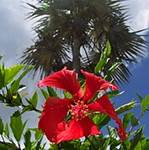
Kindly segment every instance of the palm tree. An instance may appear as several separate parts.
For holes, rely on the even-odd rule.
[[[29,18],[36,19],[37,23],[34,27],[34,29],[37,34],[36,40],[34,44],[30,47],[25,50],[23,56],[23,63],[28,64],[34,65],[35,72],[38,68],[43,73],[47,74],[51,72],[56,71],[66,66],[70,68],[75,68],[78,73],[81,68],[85,68],[92,71],[97,63],[102,52],[105,46],[107,40],[111,43],[112,52],[110,56],[110,60],[107,65],[104,71],[105,73],[111,66],[115,62],[121,62],[121,64],[114,73],[111,77],[115,82],[122,81],[127,81],[130,74],[129,70],[127,67],[128,63],[137,62],[138,57],[143,56],[144,52],[142,48],[145,44],[144,40],[135,32],[130,32],[130,27],[126,25],[127,16],[123,8],[118,0],[38,0],[38,6],[30,4],[28,4],[32,9],[29,15]]]

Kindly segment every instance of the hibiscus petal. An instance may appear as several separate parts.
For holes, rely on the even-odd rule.
[[[66,116],[68,109],[69,103],[70,105],[70,100],[64,99],[53,98],[49,98],[46,102],[43,109],[38,125],[38,128],[42,130],[46,135],[49,140],[51,141],[55,141],[55,138],[57,134],[58,130],[63,130],[64,126],[63,128],[63,123],[64,119]]]
[[[112,104],[108,98],[107,96],[104,96],[102,97],[94,102],[94,103],[89,104],[88,107],[90,110],[97,111],[103,113],[107,115],[113,119],[114,119],[116,123],[117,123],[119,128],[117,130],[119,135],[122,140],[126,139],[126,133],[124,129],[123,125],[121,121],[118,117],[116,112]]]
[[[85,136],[94,135],[100,134],[101,133],[95,124],[87,117],[83,119],[78,121],[74,120],[71,120],[68,124],[68,125],[65,130],[60,133],[57,137],[57,143],[59,143],[65,141],[75,140]]]
[[[87,101],[91,99],[95,95],[97,91],[102,90],[108,90],[106,89],[111,88],[113,90],[117,90],[118,88],[114,85],[99,77],[91,73],[81,70],[82,74],[85,76],[86,80],[86,87],[84,97],[84,101]]]
[[[50,86],[58,88],[63,89],[69,92],[73,95],[77,93],[79,91],[80,87],[80,85],[78,81],[77,80],[77,72],[76,74],[74,70],[67,70],[66,66],[65,68],[60,71],[54,73],[44,78],[43,80],[39,81],[38,86],[41,87],[46,86]]]

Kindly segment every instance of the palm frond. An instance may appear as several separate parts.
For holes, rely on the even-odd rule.
[[[28,3],[32,10],[28,16],[32,19],[36,19],[37,21],[34,27],[34,29],[37,34],[35,42],[31,47],[26,49],[22,57],[23,63],[27,64],[31,64],[35,66],[35,71],[40,67],[41,71],[47,73],[61,69],[64,65],[68,65],[71,69],[73,62],[72,56],[72,52],[74,40],[74,32],[79,43],[80,51],[81,68],[85,68],[90,71],[93,71],[95,66],[98,61],[103,50],[105,44],[107,40],[111,42],[112,52],[110,58],[110,62],[104,71],[106,72],[112,64],[118,61],[122,63],[117,70],[111,77],[113,79],[117,82],[122,82],[127,81],[130,74],[127,64],[137,62],[139,57],[144,57],[144,50],[145,42],[142,37],[137,34],[137,32],[131,32],[130,27],[126,25],[126,22],[129,17],[126,12],[126,8],[121,5],[121,1],[117,0],[78,0],[80,1],[72,0],[39,0],[39,5],[37,6]],[[77,13],[74,18],[74,9],[75,11],[77,6]]]

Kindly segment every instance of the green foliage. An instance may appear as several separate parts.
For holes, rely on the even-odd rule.
[[[10,125],[11,129],[16,140],[19,142],[21,138],[22,134],[26,124],[26,122],[24,123],[23,124],[22,119],[19,112],[18,111],[16,112],[11,116],[11,120]]]
[[[134,101],[132,101],[126,104],[123,104],[123,105],[116,109],[116,112],[119,114],[123,113],[132,109],[136,106],[136,102]]]
[[[122,143],[118,137],[116,129],[110,126],[110,118],[106,115],[99,113],[97,113],[90,117],[99,127],[101,129],[106,126],[108,130],[107,136],[104,132],[101,135],[91,136],[84,138],[80,140],[76,140],[68,142],[64,142],[57,145],[55,144],[49,144],[45,139],[42,132],[36,128],[28,128],[26,124],[27,122],[22,120],[22,114],[26,112],[32,111],[40,113],[42,112],[38,108],[38,104],[40,96],[37,90],[30,96],[28,95],[27,97],[21,94],[21,90],[23,90],[26,86],[21,84],[22,80],[27,74],[31,69],[30,67],[23,70],[24,67],[8,67],[7,69],[3,66],[1,66],[0,74],[1,78],[2,84],[0,92],[0,101],[4,104],[10,107],[15,107],[15,109],[20,110],[12,114],[10,119],[10,123],[5,123],[0,117],[0,150],[5,150],[9,149],[11,150],[24,149],[21,147],[25,147],[24,150],[42,150],[49,149],[46,147],[50,147],[49,150],[106,150],[109,148],[112,150],[148,150],[149,144],[149,140],[143,134],[143,128],[140,123],[140,116],[136,116],[132,111],[136,106],[136,101],[134,100],[122,105],[116,109],[117,114],[123,115],[123,120],[124,126],[128,132],[128,139]],[[72,98],[72,94],[65,92],[62,94],[58,92],[54,89],[48,87],[44,89],[40,87],[40,93],[46,99],[49,97],[54,97],[63,96],[67,98]],[[139,96],[142,112],[141,117],[143,117],[143,114],[148,110],[149,104],[149,95],[144,98]],[[111,91],[107,93],[109,98],[113,98],[117,96],[122,94],[118,91]],[[109,78],[111,74],[112,74],[116,68],[116,63],[105,78]],[[99,65],[97,68],[102,72],[105,66]],[[7,76],[8,82],[5,81],[5,72],[12,74]],[[109,55],[110,52],[105,52],[104,55]],[[110,50],[110,48],[107,42],[107,46]],[[12,69],[16,75],[12,73]],[[105,51],[109,51],[106,48]],[[12,135],[14,136],[12,139]],[[16,70],[13,69],[16,68]]]
[[[29,66],[24,68],[26,69],[24,70],[23,71],[19,76],[18,78],[13,81],[10,87],[10,88],[11,93],[15,93],[18,89],[19,91],[20,85],[20,83],[22,80],[27,74],[28,72],[29,74],[29,70],[30,72],[32,68],[33,67]]]
[[[138,120],[134,115],[134,114],[130,112],[126,114],[125,113],[123,120],[125,129],[126,128],[127,128],[129,124],[130,122],[132,127],[139,125],[139,121]]]
[[[143,114],[144,113],[149,110],[149,95],[148,95],[144,98],[143,98],[140,96],[138,96],[140,100],[141,104],[141,109]]]
[[[28,132],[27,130],[24,136],[25,144],[24,142],[25,148],[27,150],[31,150],[32,143],[31,142],[31,133],[28,129]]]
[[[137,147],[138,145],[139,144],[140,147],[140,144],[139,141],[141,140],[142,136],[143,129],[142,128],[140,128],[136,131],[134,138],[132,140],[131,142],[130,150],[134,150],[135,149],[135,150],[138,150],[138,147]],[[137,147],[137,148],[136,147]]]
[[[22,65],[15,65],[11,67],[5,68],[4,65],[0,65],[0,76],[1,80],[0,85],[0,89],[4,87],[8,84],[11,83],[16,76],[24,66]]]
[[[97,113],[97,114],[94,115],[92,119],[93,119],[94,123],[98,125],[99,127],[100,125],[100,129],[101,128],[106,125],[107,125],[107,124],[110,120],[110,118],[106,115]],[[136,105],[135,101],[131,101],[133,102],[130,102],[126,104],[124,104],[116,109],[117,114],[121,114],[126,112],[132,110]],[[131,120],[132,118],[132,125],[137,124],[136,122],[138,121],[134,119],[136,119],[135,116],[132,116]],[[126,122],[124,120],[124,126]]]
[[[7,122],[5,125],[4,131],[4,135],[9,138],[9,127]]]
[[[95,69],[95,73],[102,72],[105,67],[105,66],[107,63],[109,59],[109,57],[111,53],[111,45],[109,41],[108,40],[105,46],[105,48],[101,54],[99,61],[96,66]]]
[[[4,127],[2,119],[0,117],[0,134],[4,133],[3,132]]]
[[[43,97],[46,99],[49,97],[57,97],[58,96],[55,90],[49,87],[45,88],[47,89],[40,89]]]
[[[15,65],[11,67],[5,69],[4,73],[5,77],[4,84],[5,86],[11,82],[13,81],[14,77],[16,77],[17,74],[22,70],[24,66],[19,64],[20,65]]]
[[[20,106],[22,103],[22,98],[19,92],[25,86],[21,84],[21,81],[25,76],[32,68],[33,67],[26,67],[23,71],[24,65],[15,65],[11,67],[5,68],[4,65],[1,65],[0,68],[0,77],[1,75],[0,81],[1,79],[0,86],[0,101],[4,103],[9,106],[13,107],[14,106]]]
[[[115,63],[116,69],[113,74],[111,78],[115,81],[122,82],[127,81],[130,74],[127,64],[138,61],[138,57],[143,56],[144,52],[143,46],[145,45],[143,38],[138,35],[137,32],[131,32],[129,27],[126,23],[126,21],[129,17],[125,10],[121,5],[121,1],[115,0],[110,0],[106,1],[102,0],[81,0],[76,2],[76,3],[72,0],[39,0],[37,5],[32,4],[28,4],[32,11],[29,14],[29,18],[34,19],[38,22],[34,25],[34,30],[37,34],[37,38],[35,42],[28,48],[24,51],[23,58],[23,63],[28,64],[34,65],[34,69],[36,72],[39,68],[42,74],[46,73],[47,74],[59,70],[65,66],[68,66],[69,68],[73,68],[74,61],[74,47],[78,47],[77,48],[78,53],[80,53],[79,57],[81,62],[79,65],[80,68],[84,68],[89,71],[93,72],[96,65],[96,72],[102,69],[105,62],[107,65],[102,71],[106,74],[109,69]],[[111,52],[110,59],[107,64],[107,59],[102,58],[99,64],[99,59],[103,51],[108,40],[110,44],[107,53],[108,56]],[[121,65],[116,65],[117,61],[121,63]],[[74,44],[77,39],[77,44]],[[70,57],[70,54],[73,55],[73,57]]]
[[[0,149],[3,150],[18,150],[18,149],[15,144],[14,144],[7,142],[3,143],[5,142],[0,142]]]

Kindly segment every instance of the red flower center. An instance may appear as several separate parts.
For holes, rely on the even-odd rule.
[[[72,118],[73,119],[75,119],[77,121],[82,119],[86,117],[89,110],[88,111],[88,107],[85,103],[84,105],[84,102],[79,100],[75,102],[75,104],[70,106],[70,110]]]

